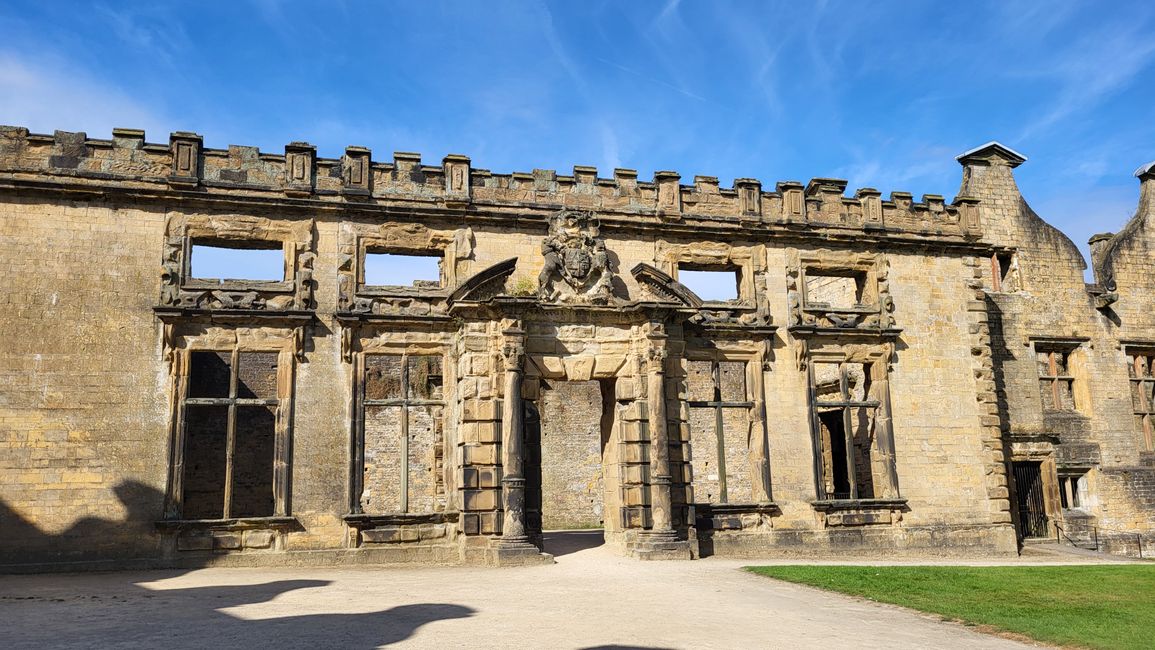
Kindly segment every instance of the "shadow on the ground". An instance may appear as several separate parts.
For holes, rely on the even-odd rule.
[[[248,585],[229,585],[152,590],[132,582],[112,582],[105,576],[69,576],[67,582],[54,581],[55,587],[14,590],[0,588],[0,604],[8,620],[0,634],[4,647],[36,647],[201,648],[241,643],[246,647],[333,647],[366,649],[395,644],[410,638],[422,626],[436,621],[471,617],[476,611],[461,605],[442,603],[405,604],[380,611],[297,615],[254,619],[245,616],[261,616],[260,609],[244,613],[224,611],[231,608],[270,602],[294,590],[328,587],[330,580],[288,580]],[[350,602],[333,602],[333,608],[349,608]],[[153,577],[139,572],[128,577]]]
[[[576,530],[548,531],[543,533],[543,551],[556,557],[570,554],[604,545],[604,532],[600,529],[593,529],[589,530]]]
[[[581,650],[674,650],[676,649],[653,646],[616,645],[602,645],[598,646],[592,646],[580,649]]]
[[[181,576],[187,569],[140,572],[95,573],[48,576],[6,576],[0,584],[0,648],[46,647],[59,648],[190,648],[235,647],[256,648],[339,647],[347,649],[376,648],[410,639],[420,627],[436,621],[470,617],[477,612],[467,606],[445,603],[421,603],[401,605],[379,611],[290,615],[273,618],[246,618],[261,615],[260,609],[230,613],[231,608],[270,602],[296,590],[321,588],[332,584],[326,580],[285,580],[256,584],[153,588],[141,584]],[[10,561],[63,562],[102,559],[120,550],[108,540],[123,540],[127,530],[149,537],[156,535],[149,524],[158,514],[144,504],[159,503],[158,492],[137,482],[124,482],[114,490],[129,513],[125,520],[86,517],[58,534],[47,533],[0,501],[0,537],[5,542],[0,557]],[[331,610],[355,609],[356,603],[334,600]],[[312,601],[309,607],[324,610],[329,603]]]

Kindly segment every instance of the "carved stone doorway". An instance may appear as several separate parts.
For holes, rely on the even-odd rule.
[[[619,503],[619,463],[616,430],[615,379],[580,381],[543,381],[538,399],[525,402],[527,531],[547,553],[559,552],[564,553],[599,545],[604,542],[603,529],[617,529]]]

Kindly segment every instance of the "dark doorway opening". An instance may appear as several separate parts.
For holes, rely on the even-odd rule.
[[[842,409],[821,411],[817,414],[825,437],[829,442],[829,455],[830,479],[833,484],[834,492],[828,497],[835,499],[851,499],[851,488],[849,480],[848,461],[848,455],[846,445],[846,436]]]
[[[1015,484],[1020,538],[1044,538],[1049,536],[1041,468],[1041,462],[1012,462]]]

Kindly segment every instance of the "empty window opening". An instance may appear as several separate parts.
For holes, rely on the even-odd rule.
[[[748,460],[749,448],[748,435],[753,404],[748,397],[746,382],[746,363],[741,361],[691,360],[686,362],[686,379],[690,410],[691,458],[694,502],[714,504],[749,503],[753,497],[753,484]]]
[[[1070,349],[1060,348],[1036,347],[1036,357],[1043,410],[1054,411],[1076,411],[1076,404],[1074,390],[1074,377],[1069,366],[1071,353]]]
[[[1146,451],[1155,451],[1155,350],[1136,350],[1128,349],[1127,359],[1134,418],[1137,431],[1143,436]]]
[[[811,306],[823,306],[837,308],[852,308],[863,304],[866,284],[866,274],[862,272],[844,271],[820,271],[808,270],[806,274],[806,296],[807,304]]]
[[[1078,474],[1059,474],[1059,486],[1061,505],[1062,509],[1079,509],[1083,508],[1086,502],[1086,476],[1083,472]]]
[[[365,359],[363,410],[363,429],[361,437],[362,474],[359,504],[362,511],[372,514],[416,512],[425,513],[437,511],[444,505],[443,460],[443,365],[441,355],[367,355]]]
[[[1012,252],[1003,252],[992,255],[992,289],[996,292],[1014,292],[1020,290],[1018,262],[1016,254]]]
[[[441,255],[406,254],[375,252],[365,253],[364,276],[364,286],[400,286],[420,288],[436,288],[441,286]]]
[[[190,277],[202,280],[227,281],[284,281],[287,277],[283,246],[281,242],[272,241],[268,242],[250,241],[234,244],[215,242],[209,243],[193,243],[190,262]]]
[[[274,461],[276,432],[278,352],[239,352],[193,351],[190,355],[189,383],[185,405],[185,436],[183,490],[183,517],[187,519],[218,519],[273,516],[275,507],[274,484]]]
[[[678,276],[678,282],[687,287],[703,300],[709,302],[719,302],[734,301],[739,298],[739,275],[737,271],[731,270],[698,270],[679,267]]]
[[[813,363],[815,420],[820,450],[825,499],[871,499],[893,491],[889,489],[877,490],[876,485],[887,485],[890,481],[891,468],[885,466],[894,460],[876,453],[876,420],[881,403],[872,392],[871,363]]]

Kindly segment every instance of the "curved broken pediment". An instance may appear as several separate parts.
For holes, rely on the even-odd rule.
[[[654,266],[644,263],[639,263],[630,270],[640,286],[662,301],[678,302],[685,306],[697,309],[702,306],[703,300],[687,287]]]
[[[450,304],[466,301],[482,301],[493,297],[501,293],[504,289],[505,281],[514,271],[518,258],[514,257],[504,260],[486,268],[462,282],[450,294],[448,300]]]

